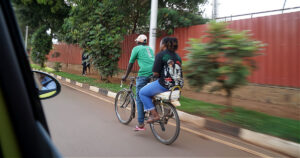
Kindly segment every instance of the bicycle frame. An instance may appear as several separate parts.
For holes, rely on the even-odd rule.
[[[178,89],[180,91],[179,93],[179,97],[181,92],[181,88],[180,86],[176,86],[171,88],[170,91],[170,95],[169,93],[162,95],[164,96],[153,97],[153,102],[157,111],[158,113],[159,111],[160,118],[159,120],[149,124],[152,132],[157,140],[158,140],[162,143],[168,145],[173,143],[177,138],[179,134],[180,130],[180,122],[178,114],[176,110],[176,108],[172,101],[174,98],[172,95],[173,92]],[[132,89],[133,89],[135,78],[131,77],[133,78],[130,78],[130,84],[129,88],[124,88],[116,95],[123,94],[124,100],[124,101],[121,106],[123,108],[127,108],[127,106],[131,106],[132,108],[131,110],[130,108],[131,114],[126,121],[122,120],[118,114],[117,110],[116,109],[117,116],[120,122],[124,124],[128,124],[134,117],[135,119],[136,107],[135,96]],[[162,138],[155,127],[159,127],[157,128],[164,132],[168,129],[166,125],[168,124],[169,119],[174,117],[174,118],[176,125],[176,127],[174,135],[171,135],[171,137],[167,139]],[[145,115],[145,120],[149,119],[150,113],[151,112],[146,112]],[[121,87],[123,86],[123,82],[121,81]],[[115,102],[115,107],[117,106],[117,102]],[[177,97],[175,97],[176,100],[178,98]],[[174,93],[175,95],[176,96],[178,95]]]
[[[172,103],[171,97],[174,90],[175,91],[177,89],[181,92],[181,87],[179,86],[175,86],[169,91],[171,91],[170,94],[169,99],[161,99],[153,97],[153,101],[154,105],[159,104],[161,107],[163,115],[165,113],[164,110],[162,102],[163,103],[171,103],[171,105],[175,107]],[[129,98],[132,97],[134,102],[134,106],[135,108],[136,104],[134,96],[132,89],[134,85],[135,78],[133,77],[131,77],[130,80],[130,84],[129,89],[125,88],[123,89],[128,92],[126,96],[126,100],[124,102],[121,106],[125,106],[124,105],[127,101],[127,99],[131,99]],[[121,85],[120,87],[124,86],[123,85],[123,81],[121,79]],[[135,111],[134,109],[133,116],[132,118],[135,118]],[[131,96],[129,97],[127,96]],[[146,116],[145,117],[146,119]]]
[[[134,95],[132,89],[134,85],[134,81],[135,79],[136,78],[132,77],[130,79],[130,85],[129,89],[125,88],[122,89],[128,92],[125,98],[126,98],[126,99],[122,105],[121,104],[122,108],[127,101],[127,99],[133,98],[134,103],[133,101],[134,106],[133,106],[134,108],[132,116],[132,118],[135,118],[135,109],[136,103],[134,97]],[[121,83],[120,87],[123,87],[123,82],[121,79]]]

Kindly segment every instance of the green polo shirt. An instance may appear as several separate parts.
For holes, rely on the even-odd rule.
[[[139,67],[140,68],[138,72],[138,76],[143,76],[148,77],[152,75],[152,69],[154,62],[155,57],[153,51],[151,47],[143,45],[139,45],[133,48],[129,62],[133,64],[137,58]]]

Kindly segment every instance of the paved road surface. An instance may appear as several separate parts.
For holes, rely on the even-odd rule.
[[[44,108],[53,139],[60,152],[66,157],[152,157],[257,157],[259,156],[207,139],[183,130],[182,129],[178,140],[173,144],[168,146],[162,144],[156,140],[148,125],[146,131],[140,132],[135,132],[132,130],[136,122],[135,120],[126,126],[119,123],[115,115],[112,104],[67,86],[62,86],[62,90],[61,94],[54,98],[43,101]],[[268,154],[272,156],[279,156],[274,153],[260,149],[264,154]],[[113,99],[105,98],[109,100]],[[204,131],[210,133],[210,131]]]

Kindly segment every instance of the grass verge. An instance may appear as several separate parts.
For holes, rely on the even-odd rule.
[[[254,131],[271,135],[285,139],[300,143],[300,121],[272,116],[262,113],[245,109],[240,107],[233,107],[234,111],[233,113],[229,113],[221,114],[220,111],[226,108],[226,106],[213,104],[191,99],[182,96],[180,101],[182,105],[178,109],[194,115],[203,116],[213,118],[218,120],[222,122],[233,124],[238,126],[244,128]]]
[[[42,68],[39,66],[35,64],[31,64],[31,67],[36,69],[41,70],[48,72],[50,72],[63,77],[66,78],[68,78],[75,81],[91,85],[92,86],[94,86],[105,89],[115,92],[117,92],[124,88],[128,88],[130,86],[126,85],[123,85],[123,87],[120,87],[120,84],[110,83],[101,83],[97,81],[97,79],[84,76],[73,74],[65,72],[59,71],[61,72],[58,72],[54,71],[54,69],[46,67],[47,68]]]
[[[233,107],[234,111],[233,113],[220,114],[220,111],[226,108],[226,106],[208,103],[201,101],[190,99],[191,98],[182,97],[180,101],[182,106],[178,107],[178,109],[188,113],[200,116],[208,117],[213,118],[222,122],[231,124],[254,131],[271,135],[285,139],[300,143],[300,121],[272,116],[262,113],[245,109],[240,107]],[[96,79],[69,73],[63,72],[56,72],[50,68],[42,68],[32,63],[31,67],[56,74],[69,79],[84,83],[101,88],[103,88],[115,92],[117,92],[122,89],[119,84],[107,83],[99,83]],[[127,85],[124,87],[128,87]]]

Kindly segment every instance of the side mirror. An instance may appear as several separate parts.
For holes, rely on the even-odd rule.
[[[42,99],[46,99],[51,98],[59,94],[61,90],[61,86],[60,84],[55,78],[48,74],[43,72],[37,71],[33,71],[35,82],[38,89],[39,94],[39,98]]]

